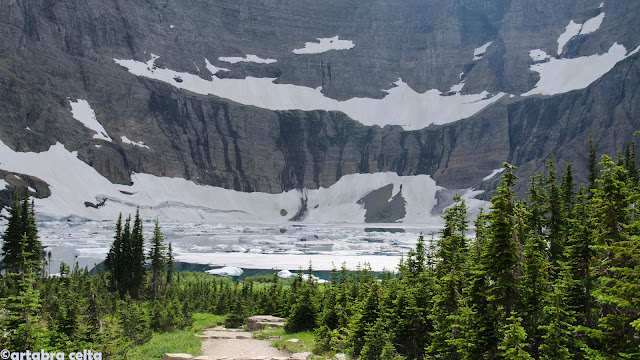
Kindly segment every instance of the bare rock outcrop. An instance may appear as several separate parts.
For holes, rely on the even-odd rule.
[[[251,331],[255,331],[263,329],[265,326],[278,327],[284,327],[286,319],[273,316],[269,315],[260,315],[251,317],[246,320],[247,328]]]

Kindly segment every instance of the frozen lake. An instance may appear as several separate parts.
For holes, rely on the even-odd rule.
[[[414,247],[421,231],[427,237],[438,232],[438,228],[432,228],[399,224],[313,224],[281,223],[266,224],[250,223],[208,224],[201,223],[165,222],[161,225],[167,243],[171,241],[176,261],[215,267],[232,266],[247,269],[262,269],[287,270],[307,269],[310,261],[315,270],[329,270],[334,266],[339,269],[344,262],[349,269],[354,269],[360,264],[369,263],[374,271],[395,270],[401,256]],[[41,241],[46,250],[52,252],[51,273],[57,273],[61,261],[71,264],[76,262],[81,266],[91,268],[104,260],[113,240],[115,221],[97,221],[74,218],[61,220],[39,219],[38,224]],[[151,238],[154,223],[147,219],[143,224],[146,242]],[[4,231],[6,219],[0,225],[0,231]]]

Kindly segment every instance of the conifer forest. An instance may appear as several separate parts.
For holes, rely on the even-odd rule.
[[[197,272],[175,272],[170,239],[164,239],[160,223],[156,222],[152,238],[144,239],[140,214],[121,216],[114,224],[114,239],[101,272],[90,274],[89,269],[63,264],[53,271],[39,240],[33,200],[27,195],[16,194],[3,237],[0,297],[0,322],[2,347],[14,351],[28,349],[70,352],[89,347],[102,352],[105,359],[127,359],[131,349],[148,341],[155,334],[191,326],[194,312],[225,315],[228,326],[240,326],[246,317],[264,313],[287,318],[286,332],[314,331],[316,354],[346,353],[351,359],[640,359],[640,212],[640,177],[636,162],[635,144],[629,144],[613,157],[605,155],[599,158],[592,141],[589,153],[588,182],[576,184],[571,163],[559,170],[550,155],[545,173],[533,173],[529,179],[516,179],[513,166],[506,164],[499,188],[489,207],[473,221],[469,220],[465,203],[458,195],[443,216],[446,223],[437,237],[420,236],[414,249],[404,256],[395,273],[375,274],[364,263],[358,271],[335,268],[328,283],[320,284],[300,272],[294,279],[279,279],[277,275],[249,277],[236,281]],[[517,197],[513,188],[517,181],[529,182],[527,197]]]

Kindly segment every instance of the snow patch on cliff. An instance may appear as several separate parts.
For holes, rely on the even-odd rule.
[[[529,52],[529,56],[530,56],[532,60],[537,62],[540,61],[545,61],[545,60],[550,58],[550,56],[546,54],[546,52],[540,49],[534,49]]]
[[[300,110],[309,111],[314,110],[341,111],[353,119],[365,125],[401,125],[404,129],[411,130],[421,129],[431,124],[444,124],[470,117],[501,98],[505,93],[491,95],[485,91],[479,94],[443,96],[441,92],[435,89],[420,93],[416,92],[400,79],[390,89],[384,90],[387,94],[383,99],[363,98],[352,98],[342,102],[325,96],[319,87],[315,89],[299,85],[274,83],[275,78],[263,78],[247,77],[243,79],[221,79],[214,76],[209,80],[203,79],[194,74],[177,72],[166,68],[162,69],[155,67],[154,62],[157,57],[153,54],[151,60],[145,63],[133,60],[113,59],[116,63],[126,68],[135,75],[165,82],[175,87],[204,95],[214,95],[246,105],[250,105],[272,110]]]
[[[352,40],[340,40],[338,36],[330,38],[317,38],[318,43],[312,42],[306,42],[304,48],[294,49],[292,52],[296,54],[317,54],[326,52],[332,50],[349,50],[355,46]]]
[[[598,30],[600,27],[605,16],[605,12],[601,13],[595,17],[588,20],[583,24],[579,34],[582,35],[592,33]]]
[[[492,42],[488,42],[479,47],[474,50],[474,54],[473,61],[476,61],[481,59],[489,46],[493,43]]]
[[[140,141],[141,142],[135,142],[129,139],[125,136],[123,136],[125,135],[121,136],[121,140],[123,143],[132,145],[144,148],[150,149],[149,146],[145,145],[144,142]]]
[[[0,190],[6,189],[8,187],[8,183],[3,179],[0,179]]]
[[[570,40],[576,36],[581,35],[585,35],[597,31],[600,27],[606,13],[602,12],[596,16],[592,18],[587,20],[584,24],[575,23],[572,19],[566,27],[564,32],[560,35],[557,41],[558,45],[557,56],[561,55],[565,46]],[[602,6],[598,7],[601,8]]]
[[[505,168],[501,168],[493,170],[490,174],[485,177],[484,177],[482,181],[486,181],[491,179],[505,170]]]
[[[226,72],[230,71],[229,69],[225,68],[221,68],[217,67],[209,62],[209,60],[205,58],[205,64],[208,71],[213,75],[214,75],[220,71],[224,71]]]
[[[69,100],[72,109],[71,112],[73,117],[77,120],[81,122],[87,128],[97,133],[93,135],[93,138],[99,139],[111,142],[112,140],[108,135],[106,131],[100,123],[98,122],[94,111],[86,100],[79,99],[75,102]]]
[[[609,71],[620,61],[631,55],[633,52],[628,55],[625,47],[615,42],[607,53],[581,57],[570,59],[560,59],[552,58],[547,62],[531,65],[530,69],[540,74],[540,79],[532,90],[521,95],[525,96],[538,94],[547,95],[551,95],[558,94],[585,88]]]
[[[245,58],[241,57],[219,57],[218,60],[225,62],[230,62],[228,63],[234,64],[240,62],[250,62],[262,64],[269,64],[277,62],[277,59],[261,58],[259,56],[250,54],[246,54]]]

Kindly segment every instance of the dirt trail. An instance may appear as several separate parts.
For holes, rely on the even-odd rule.
[[[260,358],[289,359],[289,354],[278,350],[270,346],[271,340],[257,340],[251,338],[252,333],[247,331],[240,331],[232,329],[228,330],[221,327],[217,327],[213,329],[204,330],[204,335],[196,335],[205,338],[202,343],[202,354],[214,360],[221,359],[243,359]]]

